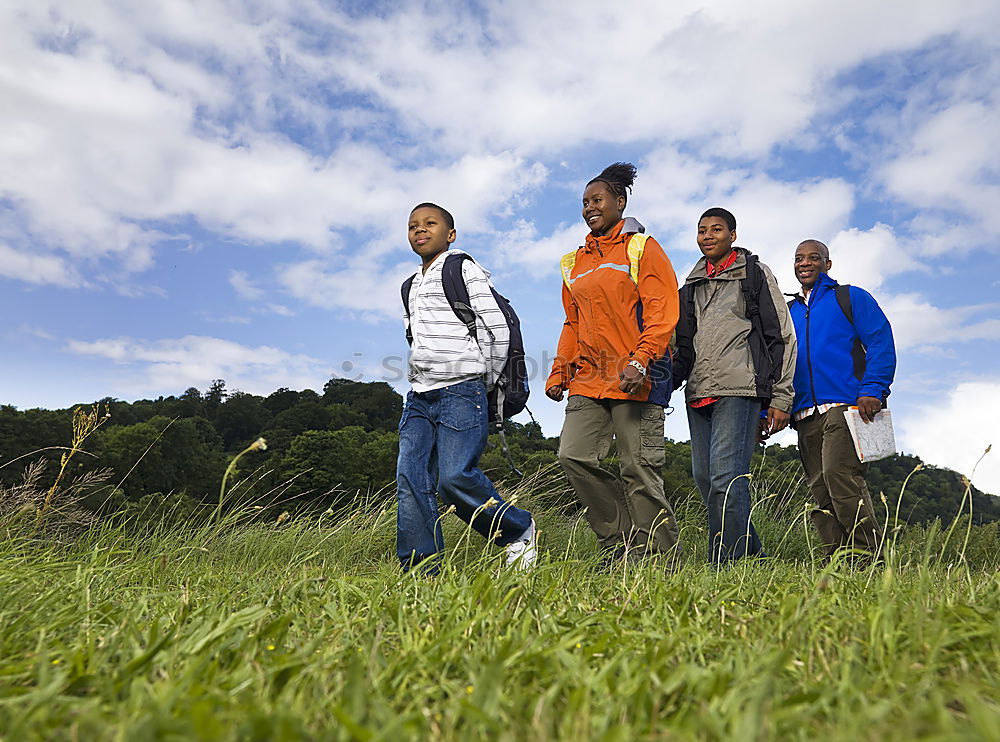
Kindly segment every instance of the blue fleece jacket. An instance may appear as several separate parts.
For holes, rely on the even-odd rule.
[[[895,370],[896,358],[892,331],[888,320],[872,296],[864,290],[855,286],[849,286],[854,325],[848,320],[836,299],[835,287],[839,284],[825,273],[820,273],[806,304],[799,295],[789,305],[798,343],[798,352],[794,383],[793,413],[819,404],[834,403],[854,404],[859,397],[866,396],[878,398],[884,402],[889,393]]]

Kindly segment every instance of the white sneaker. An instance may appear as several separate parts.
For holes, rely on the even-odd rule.
[[[536,529],[534,520],[532,519],[530,526],[517,540],[505,546],[506,552],[506,565],[522,571],[528,571],[533,567],[537,557],[536,540]]]

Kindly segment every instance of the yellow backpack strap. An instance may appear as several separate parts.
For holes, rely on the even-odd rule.
[[[629,260],[629,265],[630,275],[634,283],[638,283],[639,264],[644,251],[645,245],[648,235],[636,233],[631,238],[627,246],[627,252]]]
[[[575,251],[563,255],[560,261],[561,271],[563,279],[568,289],[572,290],[572,282],[571,275],[572,271],[575,266],[577,251]]]

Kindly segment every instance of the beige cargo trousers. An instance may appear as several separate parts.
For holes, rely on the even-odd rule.
[[[665,462],[664,441],[664,409],[656,404],[628,400],[596,399],[574,394],[568,399],[558,455],[560,463],[577,495],[586,509],[586,518],[603,548],[610,550],[625,546],[630,556],[640,557],[649,554],[665,554],[672,558],[677,557],[678,529],[674,512],[665,497],[661,470]],[[616,440],[621,478],[600,467],[600,461],[608,455],[612,439]]]

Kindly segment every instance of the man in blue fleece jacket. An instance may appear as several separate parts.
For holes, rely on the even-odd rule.
[[[830,556],[843,546],[874,554],[879,548],[880,530],[865,479],[865,467],[858,459],[844,416],[847,406],[856,405],[863,421],[869,423],[885,404],[895,372],[896,360],[892,331],[887,318],[869,292],[855,286],[841,286],[827,274],[832,266],[827,245],[812,239],[801,242],[795,251],[794,270],[803,292],[788,303],[799,347],[794,378],[793,424],[798,433],[799,449],[809,488],[817,506],[811,515]]]

